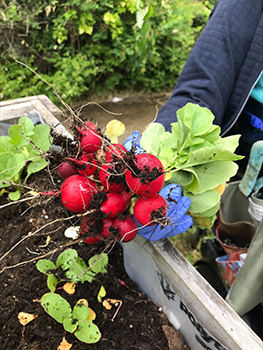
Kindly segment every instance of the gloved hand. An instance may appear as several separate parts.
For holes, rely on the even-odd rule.
[[[135,154],[143,153],[146,151],[140,147],[141,133],[138,131],[134,131],[125,141],[123,145],[129,151],[131,151],[133,148]]]
[[[159,193],[162,197],[164,197],[168,205],[167,214],[168,219],[170,223],[162,228],[160,224],[153,226],[149,226],[143,227],[135,220],[138,226],[138,234],[146,239],[151,241],[155,241],[166,238],[174,236],[184,232],[193,224],[192,217],[185,215],[190,206],[191,202],[190,198],[185,196],[181,196],[181,187],[177,184],[169,184],[162,189]]]

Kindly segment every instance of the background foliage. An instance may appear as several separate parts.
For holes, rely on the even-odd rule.
[[[38,94],[46,94],[54,101],[52,89],[29,70],[15,61],[22,61],[39,73],[42,77],[55,86],[62,98],[70,102],[84,94],[99,94],[111,90],[143,90],[149,92],[166,90],[173,87],[192,47],[207,21],[215,0],[206,1],[190,0],[96,0],[1,0],[0,17],[0,98],[4,100]]]

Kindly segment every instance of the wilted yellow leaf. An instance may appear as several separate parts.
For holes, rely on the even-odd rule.
[[[87,306],[88,308],[88,301],[85,299],[79,299],[77,303],[76,304],[76,305],[81,304],[83,304]]]
[[[88,321],[93,322],[91,321],[95,320],[96,316],[96,314],[90,307],[89,309],[89,313],[87,318],[86,321]]]
[[[70,294],[74,294],[75,292],[76,284],[72,282],[68,282],[63,285],[63,289],[66,293]]]
[[[105,135],[110,139],[112,143],[118,143],[118,137],[122,135],[125,131],[125,124],[120,121],[116,119],[113,119],[107,123],[106,128]]]
[[[112,306],[113,305],[109,303],[107,299],[106,299],[102,302],[102,306],[103,305],[105,309],[110,310],[111,310]]]
[[[106,299],[102,302],[102,305],[108,310],[110,310],[114,304],[116,306],[123,303],[122,302],[121,300],[111,299],[108,298]]]
[[[46,239],[46,243],[44,245],[40,245],[39,248],[42,248],[47,247],[51,240],[51,238],[49,234]]]
[[[30,314],[31,313],[20,312],[18,315],[18,319],[20,323],[24,326],[33,320],[38,317],[38,315]]]
[[[224,192],[226,187],[226,183],[224,183],[220,185],[215,188],[215,189],[220,195],[221,197]]]
[[[68,343],[65,338],[65,336],[64,336],[61,343],[60,344],[57,349],[58,350],[67,350],[71,349],[72,345],[73,344]]]
[[[0,190],[0,196],[4,194],[4,193],[8,193],[8,190],[7,192],[4,188]]]
[[[99,292],[97,296],[97,300],[100,302],[102,302],[102,298],[106,296],[106,291],[104,287],[105,286],[101,286]]]

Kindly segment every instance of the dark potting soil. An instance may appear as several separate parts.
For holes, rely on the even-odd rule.
[[[59,197],[55,197],[30,200],[6,206],[7,199],[1,196],[0,201],[0,296],[0,348],[7,350],[57,350],[64,336],[71,345],[73,350],[89,349],[94,350],[135,350],[164,350],[168,349],[179,350],[188,349],[179,332],[172,327],[166,317],[156,305],[143,294],[134,282],[130,280],[125,271],[123,264],[122,250],[118,243],[109,246],[107,250],[109,257],[108,273],[99,275],[92,283],[77,284],[75,294],[69,295],[62,288],[56,291],[74,306],[79,299],[85,298],[96,314],[94,322],[100,329],[102,336],[99,342],[95,344],[86,344],[76,339],[74,335],[64,331],[64,327],[45,312],[40,303],[41,296],[48,292],[46,275],[39,272],[36,267],[36,262],[41,258],[51,259],[54,263],[58,255],[65,249],[69,247],[77,250],[79,256],[86,262],[92,255],[101,253],[106,246],[108,242],[100,242],[95,245],[88,245],[81,242],[72,241],[64,236],[65,229],[69,226],[78,224],[79,217],[70,218],[72,214],[63,208]],[[31,178],[29,185],[42,190],[54,189],[49,173],[44,170]],[[101,284],[106,288],[107,298],[122,300],[122,305],[115,317],[116,306],[109,310],[105,309],[102,304],[98,302],[97,297]],[[38,316],[24,327],[19,323],[18,316],[19,312],[26,312]],[[60,180],[55,178],[55,184],[59,185]],[[50,242],[46,241],[49,235]]]

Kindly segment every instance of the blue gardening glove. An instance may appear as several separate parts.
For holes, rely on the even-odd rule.
[[[129,151],[131,151],[133,148],[135,152],[134,153],[136,154],[143,153],[146,151],[140,147],[141,133],[138,131],[134,131],[125,141],[123,145]]]
[[[167,216],[170,222],[169,224],[162,228],[160,224],[156,226],[148,226],[144,227],[137,222],[138,228],[138,234],[144,238],[151,241],[155,241],[166,238],[174,236],[184,232],[194,223],[191,217],[187,215],[185,215],[190,206],[191,202],[190,198],[185,196],[181,196],[181,187],[177,184],[169,184],[162,189],[159,193],[162,197],[164,197],[168,205]]]

